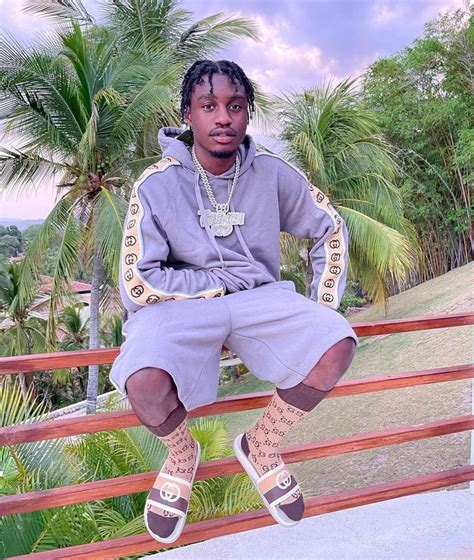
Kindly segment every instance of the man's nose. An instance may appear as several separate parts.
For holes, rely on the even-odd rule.
[[[229,126],[232,122],[232,118],[227,108],[228,107],[222,106],[224,107],[218,107],[216,112],[215,115],[215,119],[216,125],[225,126]]]

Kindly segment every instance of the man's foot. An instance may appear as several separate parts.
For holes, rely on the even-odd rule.
[[[192,437],[185,420],[170,435],[160,438],[169,450],[168,456],[155,481],[147,499],[145,510],[145,523],[150,534],[157,540],[164,542],[173,542],[179,537],[185,522],[192,486],[199,462],[200,454],[199,444]]]
[[[244,443],[246,440],[246,434],[239,434],[235,439],[233,444],[235,455],[247,473],[261,497],[265,505],[272,516],[278,523],[284,526],[289,527],[293,526],[299,522],[303,516],[304,506],[303,498],[299,490],[299,486],[283,461],[280,461],[275,468],[270,469],[261,476],[255,468],[254,464],[244,450],[248,448],[248,444]],[[297,513],[291,510],[291,518],[281,506],[288,498],[292,498],[292,502],[302,502],[297,505],[302,509]],[[292,495],[299,496],[295,499]],[[288,505],[291,507],[292,503]]]
[[[272,457],[267,457],[265,462],[264,453],[255,448],[252,444],[247,433],[245,433],[242,439],[241,444],[242,449],[246,456],[260,476],[284,463],[278,453],[271,453]],[[279,504],[279,508],[291,519],[298,522],[303,516],[304,512],[304,499],[298,487],[289,497]],[[256,459],[260,455],[260,462]],[[264,470],[263,465],[269,467]],[[251,445],[253,448],[251,452]]]

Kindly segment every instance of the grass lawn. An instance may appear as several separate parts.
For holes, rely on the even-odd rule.
[[[350,397],[326,399],[284,438],[283,445],[291,445],[400,426],[418,424],[471,413],[471,380],[464,380]],[[419,441],[310,461],[292,467],[307,496],[320,495],[469,464],[470,445],[469,432],[464,432]],[[452,327],[454,328],[388,335],[361,340],[362,344],[350,369],[344,376],[345,380],[386,374],[468,363],[473,361],[473,331],[471,327]],[[474,265],[472,263],[391,298],[386,310],[372,307],[352,316],[350,322],[355,323],[367,321],[469,311],[474,308]],[[273,386],[248,374],[235,383],[230,383],[220,387],[219,396],[231,395],[269,390]],[[260,414],[260,410],[224,415],[230,438],[252,425]]]

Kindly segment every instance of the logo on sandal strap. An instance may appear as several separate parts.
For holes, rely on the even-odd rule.
[[[291,477],[290,473],[286,470],[284,470],[277,474],[276,482],[278,487],[283,490],[287,489],[291,484]]]
[[[160,488],[160,497],[164,500],[172,503],[177,501],[180,497],[180,489],[178,485],[171,483],[167,482]]]

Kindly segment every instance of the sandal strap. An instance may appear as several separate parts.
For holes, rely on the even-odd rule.
[[[270,506],[276,506],[299,489],[299,485],[289,471],[285,464],[281,463],[279,466],[266,473],[260,478],[258,483],[260,491],[264,496]]]
[[[181,499],[176,502],[171,504],[163,500],[158,496],[158,499],[153,499],[150,494],[146,501],[147,505],[152,505],[162,510],[167,511],[176,515],[182,517],[186,516],[187,512],[188,502],[182,499]]]
[[[188,486],[186,487],[191,488],[191,483],[188,481],[182,478],[160,471],[157,476],[156,480],[155,478],[155,482],[159,479],[165,479],[165,481],[169,481],[180,484],[181,485]]]
[[[160,472],[158,475],[148,496],[147,501],[156,506],[181,516],[186,515],[191,491],[191,487],[189,482],[178,477]]]

